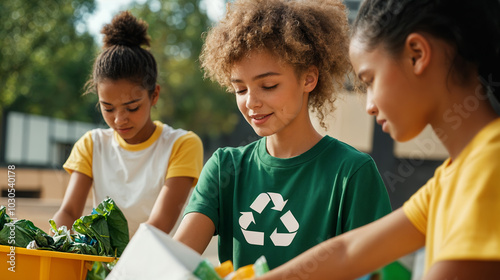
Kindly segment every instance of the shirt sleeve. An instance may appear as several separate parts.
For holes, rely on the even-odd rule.
[[[88,131],[75,143],[69,156],[66,162],[64,163],[63,168],[70,174],[75,171],[82,173],[92,178],[92,162],[93,146],[93,142],[91,134],[91,131]]]
[[[433,177],[423,186],[415,193],[403,204],[403,211],[406,216],[415,227],[418,230],[426,236],[427,232],[428,216],[429,210],[432,191],[434,188],[436,179]]]
[[[189,177],[194,178],[193,187],[197,182],[203,166],[203,147],[201,139],[193,132],[189,132],[185,135],[178,138],[174,144],[172,150],[166,175],[166,179],[174,177]]]
[[[213,222],[216,228],[216,235],[219,227],[219,198],[220,194],[219,187],[219,179],[220,169],[218,152],[217,150],[205,164],[203,168],[198,182],[192,193],[188,204],[185,209],[184,214],[185,215],[189,213],[196,212],[203,214],[210,218]]]
[[[337,224],[343,228],[337,228],[337,235],[364,225],[374,221],[382,217],[391,212],[391,207],[389,197],[385,186],[374,162],[371,157],[354,172],[347,182],[345,188],[345,193],[342,199],[341,212],[342,222]]]

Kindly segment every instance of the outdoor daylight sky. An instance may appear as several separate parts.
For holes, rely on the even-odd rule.
[[[129,6],[132,2],[143,3],[147,0],[96,0],[97,5],[94,13],[86,19],[86,29],[101,42],[100,31],[104,24],[109,23],[114,15],[119,11],[124,9]],[[211,19],[216,20],[221,16],[224,10],[224,0],[204,0],[206,7],[208,15]]]

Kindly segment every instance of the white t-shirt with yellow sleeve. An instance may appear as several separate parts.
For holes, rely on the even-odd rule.
[[[195,179],[193,185],[197,182],[203,163],[203,149],[201,139],[194,133],[179,129],[174,129],[155,120],[156,129],[150,138],[141,144],[128,144],[113,129],[95,129],[88,132],[76,142],[68,159],[63,166],[69,173],[77,171],[93,178],[93,197],[94,207],[107,197],[112,198],[124,214],[127,219],[131,236],[135,233],[140,223],[144,222],[148,219],[153,206],[166,179],[174,177],[190,177]]]
[[[500,260],[500,119],[496,119],[480,131],[453,162],[448,158],[436,171],[433,177],[402,206],[406,215],[416,228],[426,236],[426,273],[435,262],[447,260]]]

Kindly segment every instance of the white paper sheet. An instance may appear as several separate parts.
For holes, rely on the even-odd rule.
[[[169,235],[151,225],[145,224],[141,224],[139,228],[129,243],[112,271],[105,280],[154,280],[158,279],[181,280],[197,279],[192,273],[202,260],[202,257],[196,252],[183,244],[173,240]]]

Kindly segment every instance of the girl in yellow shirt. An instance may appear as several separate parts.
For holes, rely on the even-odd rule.
[[[384,131],[397,141],[407,141],[417,136],[429,124],[451,155],[436,171],[435,175],[401,208],[377,221],[324,242],[258,279],[351,279],[361,276],[426,245],[426,268],[424,279],[499,279],[500,272],[500,119],[497,113],[500,90],[500,2],[496,0],[397,0],[364,0],[353,26],[350,48],[350,58],[356,73],[366,89],[367,98],[366,113],[374,116]]]

